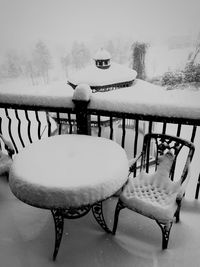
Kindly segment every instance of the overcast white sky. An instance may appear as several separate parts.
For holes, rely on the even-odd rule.
[[[25,48],[40,40],[57,45],[70,45],[74,40],[89,41],[97,40],[103,38],[110,38],[117,36],[147,40],[154,39],[159,41],[168,36],[187,34],[196,34],[200,29],[200,0],[0,0],[0,53],[3,53],[6,49],[15,48],[20,50]]]

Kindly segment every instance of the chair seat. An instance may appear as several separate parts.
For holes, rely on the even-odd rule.
[[[174,182],[169,179],[169,171],[168,169],[169,163],[173,158],[170,159],[169,155],[165,155],[165,156],[157,171],[152,174],[147,173],[143,171],[135,178],[130,178],[124,188],[120,197],[123,203],[130,209],[140,213],[150,218],[166,223],[173,220],[174,214],[177,208],[176,199],[180,192],[181,187],[179,182]]]

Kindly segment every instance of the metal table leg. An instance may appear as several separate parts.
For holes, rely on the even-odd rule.
[[[53,260],[55,261],[60,245],[62,237],[63,232],[64,220],[64,218],[61,211],[60,213],[60,210],[56,209],[52,209],[54,210],[51,210],[54,220],[55,228],[55,244],[53,256]]]
[[[102,229],[108,233],[112,233],[112,232],[108,227],[106,223],[104,218],[103,211],[102,202],[104,201],[99,201],[92,205],[92,210],[94,217],[98,223],[102,228]]]

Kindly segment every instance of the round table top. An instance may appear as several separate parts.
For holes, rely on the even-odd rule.
[[[115,142],[105,138],[82,135],[60,135],[43,139],[36,142],[23,149],[20,153],[15,156],[10,172],[9,179],[10,188],[17,198],[31,205],[47,209],[58,208],[79,207],[83,205],[91,204],[109,197],[119,190],[126,181],[128,176],[128,160],[124,149]]]

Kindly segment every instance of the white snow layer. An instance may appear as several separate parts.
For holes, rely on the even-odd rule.
[[[91,86],[102,86],[112,84],[120,83],[134,80],[136,78],[137,74],[135,70],[128,68],[125,66],[113,62],[109,68],[107,69],[102,69],[95,66],[97,65],[91,65],[77,72],[71,73],[71,74],[68,80],[73,84],[77,85],[81,83],[89,84]]]
[[[16,196],[23,201],[34,206],[46,208],[58,208],[77,207],[83,205],[92,204],[97,201],[102,200],[112,195],[121,188],[128,178],[128,160],[125,152],[120,145],[110,140],[103,138],[78,135],[62,135],[52,137],[38,141],[27,147],[15,156],[13,164],[10,172],[9,181],[11,189]]]
[[[170,90],[166,91],[163,87],[154,85],[150,83],[137,79],[136,79],[133,86],[119,89],[107,92],[92,94],[91,99],[89,104],[89,108],[100,110],[104,110],[131,113],[151,115],[196,119],[200,119],[200,91],[176,90]],[[30,91],[26,88],[13,91],[6,88],[0,88],[0,103],[19,104],[25,104],[33,106],[36,105],[60,107],[74,107],[72,100],[74,91],[70,86],[63,82],[63,83],[55,84],[44,87],[34,89],[33,86]]]
[[[92,93],[92,91],[89,85],[85,84],[80,84],[76,87],[76,91],[75,89],[73,96],[73,100],[76,100],[89,101],[91,97]]]
[[[68,107],[73,107],[72,98],[73,93],[74,91],[71,86],[68,85],[66,80],[65,82],[58,82],[47,85],[29,86],[28,88],[24,86],[20,87],[19,86],[13,87],[13,84],[10,88],[5,85],[0,85],[0,103],[18,104],[23,105],[39,106]]]
[[[117,90],[104,93],[99,93],[93,94],[89,106],[89,108],[100,110],[105,110],[137,114],[152,115],[171,117],[185,118],[196,119],[200,119],[200,91],[196,91],[178,90],[167,90],[163,87],[159,86],[140,80],[136,80],[133,86]]]

